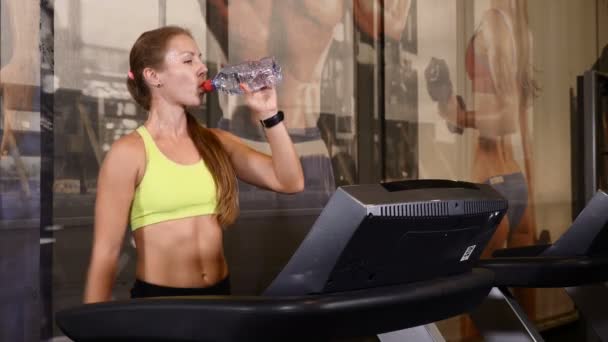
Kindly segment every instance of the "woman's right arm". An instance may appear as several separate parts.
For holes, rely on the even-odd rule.
[[[464,104],[459,101],[458,96],[451,95],[446,103],[439,103],[437,104],[439,115],[447,121],[456,126],[462,128],[476,128],[475,123],[475,114],[476,114],[474,110],[467,110]]]
[[[116,141],[104,159],[99,173],[95,209],[95,215],[93,245],[86,283],[84,298],[84,303],[107,301],[111,300],[111,294],[116,275],[118,257],[120,253],[128,221],[129,213],[138,177],[142,155],[142,148],[137,144],[142,144],[135,135],[130,135]]]

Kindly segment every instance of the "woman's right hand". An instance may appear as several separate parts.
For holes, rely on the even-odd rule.
[[[466,120],[467,112],[465,107],[460,96],[451,96],[449,101],[447,105],[439,108],[440,115],[446,120],[446,124],[448,129],[451,133],[458,134],[462,134],[465,127],[467,127]]]

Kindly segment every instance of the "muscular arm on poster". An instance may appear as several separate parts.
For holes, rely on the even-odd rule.
[[[4,131],[0,145],[0,158],[10,151],[13,158],[20,181],[23,194],[28,198],[31,192],[26,167],[20,155],[15,137],[12,131],[15,123],[16,109],[24,109],[31,108],[34,97],[35,86],[39,85],[40,73],[39,34],[40,11],[39,2],[32,0],[9,0],[5,2],[10,20],[9,33],[13,43],[12,47],[12,55],[9,63],[0,69],[0,90],[3,99],[2,104],[3,123]]]
[[[2,46],[2,48],[7,48],[12,51],[12,55],[8,64],[0,69],[0,89],[4,89],[3,84],[15,84],[38,85],[39,81],[40,56],[39,55],[39,22],[40,18],[39,13],[40,8],[38,2],[31,0],[6,0],[6,7],[8,10],[8,18],[10,18],[9,33],[13,44],[10,47]]]
[[[327,27],[333,27],[336,23],[340,21],[344,13],[343,6],[344,8],[343,0],[324,1],[310,0],[290,0],[300,2],[306,15],[316,21],[321,25]]]
[[[37,2],[32,0],[6,0],[5,5],[10,19],[9,32],[13,45],[9,47],[1,46],[13,51],[9,62],[0,69],[0,88],[3,98],[3,113],[4,120],[3,124],[5,133],[0,144],[0,155],[4,155],[13,138],[11,131],[13,124],[14,109],[31,107],[34,89],[30,86],[39,84],[40,57],[38,51],[38,40],[39,6]],[[24,87],[18,85],[26,85],[30,87]]]
[[[277,4],[277,11],[284,24],[285,33],[282,38],[290,67],[287,71],[294,77],[299,81],[308,82],[320,82],[320,72],[319,67],[325,60],[325,53],[332,38],[335,26],[341,21],[344,15],[344,0],[319,1],[305,0],[284,0]]]
[[[250,60],[259,59],[269,54],[270,32],[270,18],[272,13],[273,1],[269,0],[231,0],[228,6],[228,19],[229,41],[233,45],[230,54],[232,60]]]
[[[343,19],[345,13],[344,0],[335,0],[320,2],[305,0],[285,0],[276,3],[276,18],[282,22],[281,31],[276,33],[285,67],[283,84],[279,88],[279,107],[290,114],[286,119],[287,126],[291,128],[297,128],[316,127],[320,112],[321,95],[320,90],[322,73],[333,38],[336,25]]]

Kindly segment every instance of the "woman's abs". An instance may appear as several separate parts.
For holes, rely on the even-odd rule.
[[[215,217],[210,215],[206,215],[163,222],[138,229],[135,233],[135,238],[137,253],[137,261],[136,278],[152,284],[175,287],[204,287],[211,286],[225,278],[229,274],[223,251],[223,233]]]

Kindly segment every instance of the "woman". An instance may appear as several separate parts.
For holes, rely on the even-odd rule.
[[[533,206],[531,201],[532,185],[531,145],[528,126],[528,110],[538,89],[532,77],[531,60],[531,39],[528,27],[525,0],[493,0],[490,9],[485,12],[478,27],[467,48],[466,71],[471,81],[476,109],[467,111],[458,96],[453,96],[445,62],[434,59],[425,72],[431,97],[438,101],[439,114],[457,129],[472,128],[478,130],[479,136],[475,149],[472,177],[474,181],[489,183],[505,196],[509,202],[509,210],[485,252],[488,257],[493,250],[504,247],[505,242],[510,246],[520,246],[534,243],[534,233]],[[520,145],[514,139],[519,135],[522,140],[524,170],[515,159],[515,147]]]
[[[469,43],[466,53],[466,72],[471,81],[475,106],[475,110],[466,110],[460,98],[453,96],[446,63],[435,59],[425,72],[431,97],[438,102],[439,113],[452,125],[452,130],[461,132],[465,128],[477,129],[479,136],[475,149],[472,170],[472,181],[490,184],[508,200],[509,210],[484,252],[483,257],[488,257],[498,248],[530,245],[535,243],[534,206],[532,200],[533,190],[531,146],[528,124],[528,110],[538,90],[532,74],[532,41],[528,23],[527,5],[525,0],[492,0],[490,8],[483,13],[479,25]],[[516,294],[529,315],[534,318],[535,298],[533,290],[518,290]],[[522,147],[523,169],[516,160],[516,149]]]
[[[134,132],[116,141],[106,156],[100,170],[95,211],[94,241],[84,298],[86,303],[109,300],[126,225],[130,222],[137,248],[136,280],[131,292],[131,297],[221,294],[229,294],[230,288],[228,267],[223,253],[222,240],[223,228],[235,221],[238,211],[236,177],[248,183],[282,193],[295,193],[303,190],[304,184],[300,162],[277,109],[276,91],[272,88],[252,93],[243,85],[246,101],[255,117],[264,122],[266,136],[272,151],[272,158],[248,147],[232,134],[221,130],[204,128],[187,112],[186,107],[201,105],[199,84],[207,77],[207,67],[203,64],[199,50],[190,33],[182,28],[169,26],[142,33],[131,49],[127,86],[134,99],[149,112],[148,120]]]

